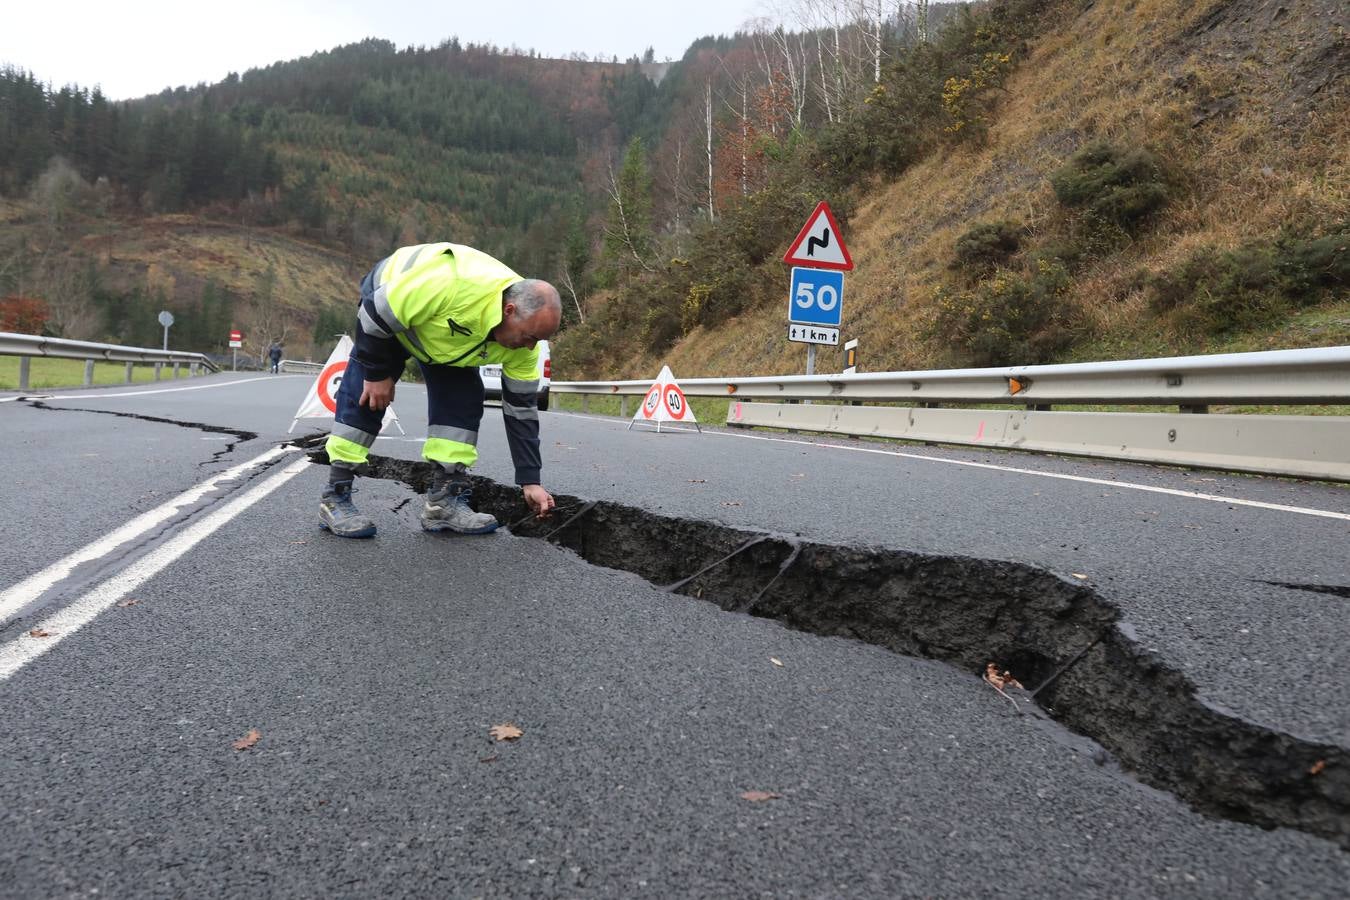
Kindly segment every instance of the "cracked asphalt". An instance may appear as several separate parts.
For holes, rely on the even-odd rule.
[[[656,590],[633,575],[590,566],[564,550],[503,532],[478,539],[425,535],[416,528],[417,497],[400,484],[363,479],[357,499],[382,527],[374,542],[340,542],[313,527],[323,471],[314,467],[239,515],[134,592],[135,605],[111,609],[0,684],[0,716],[10,737],[0,761],[0,896],[214,896],[261,892],[301,896],[731,896],[1342,897],[1350,880],[1350,853],[1313,836],[1208,818],[1121,772],[1098,746],[1029,711],[1020,715],[972,674],[839,638],[821,638]],[[1058,459],[769,435],[799,442],[627,431],[624,423],[550,413],[542,416],[546,484],[561,492],[746,528],[803,534],[814,540],[1016,560],[1087,578],[1164,660],[1187,673],[1207,701],[1280,731],[1350,745],[1345,597],[1269,586],[1265,581],[1347,585],[1344,521],[951,465],[962,459],[1347,512],[1345,487]],[[281,442],[309,379],[219,375],[193,381],[207,390],[43,402],[217,425],[257,433],[225,455],[204,431],[119,416],[0,403],[8,477],[1,499],[0,590],[207,477]],[[510,480],[499,412],[486,410],[479,474]],[[59,590],[0,629],[7,643],[67,599]],[[402,385],[395,407],[412,437],[424,427],[417,386]],[[417,458],[419,443],[395,438],[376,442],[381,455]],[[487,729],[509,721],[525,731],[517,742],[492,742]],[[824,444],[910,452],[905,458],[837,449]],[[256,727],[262,738],[239,752],[231,744]],[[740,798],[746,790],[780,795],[761,803]]]

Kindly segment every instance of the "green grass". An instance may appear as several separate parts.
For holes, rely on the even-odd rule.
[[[84,386],[85,363],[81,360],[40,357],[30,357],[29,390]],[[99,385],[125,384],[125,363],[103,361],[94,363],[93,384]],[[19,390],[20,357],[2,356],[0,360],[0,390]],[[137,383],[154,381],[154,364],[135,364],[132,370],[132,380]],[[166,365],[162,373],[163,380],[172,380],[172,367]],[[180,378],[187,377],[188,368],[183,365],[180,369]]]

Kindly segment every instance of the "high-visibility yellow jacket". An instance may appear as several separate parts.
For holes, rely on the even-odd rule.
[[[363,301],[359,315],[362,332],[383,340],[393,336],[411,356],[425,363],[474,366],[489,362],[501,363],[504,377],[527,381],[537,379],[538,348],[508,349],[489,341],[490,331],[502,322],[502,291],[523,278],[493,257],[469,247],[450,243],[432,243],[401,248],[378,264],[371,274],[373,292],[369,304]],[[375,375],[396,377],[402,366],[397,371],[385,373],[377,364]]]
[[[502,321],[502,292],[523,278],[493,257],[469,247],[450,243],[432,243],[401,248],[375,266],[362,282],[354,356],[362,366],[365,380],[376,381],[400,377],[409,355],[426,364],[471,368],[493,362],[502,366],[502,411],[518,484],[540,483],[539,426],[537,404],[539,352],[537,347],[509,349],[491,340],[491,332]],[[440,437],[429,441],[424,456],[435,448],[446,458],[470,464],[476,457],[476,432],[455,427],[455,440]]]

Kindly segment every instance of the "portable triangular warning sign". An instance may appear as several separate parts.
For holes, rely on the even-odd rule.
[[[289,433],[293,430],[299,419],[306,418],[335,418],[337,393],[353,347],[353,341],[345,334],[332,353],[295,414]],[[386,409],[381,428],[382,432],[391,422],[399,428],[400,433],[405,433],[391,405]]]
[[[694,414],[677,382],[668,366],[663,366],[659,375],[645,396],[641,405],[630,422],[629,430],[634,423],[655,423],[659,433],[662,422],[672,422],[691,423],[702,433]]]
[[[824,269],[853,270],[853,263],[831,210],[826,201],[821,201],[815,209],[785,255],[784,262],[797,266]]]

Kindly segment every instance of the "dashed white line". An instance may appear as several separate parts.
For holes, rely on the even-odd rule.
[[[133,540],[176,515],[184,508],[196,502],[223,483],[236,479],[248,471],[290,451],[286,448],[277,447],[208,479],[155,508],[144,513],[102,538],[93,542],[0,593],[0,622],[9,617],[69,575],[80,564],[103,557],[118,547]]]
[[[0,681],[6,680],[28,663],[44,654],[168,566],[222,526],[279,488],[310,465],[308,459],[301,457],[248,491],[188,527],[79,599],[39,623],[32,631],[46,636],[38,637],[26,633],[0,648]]]

